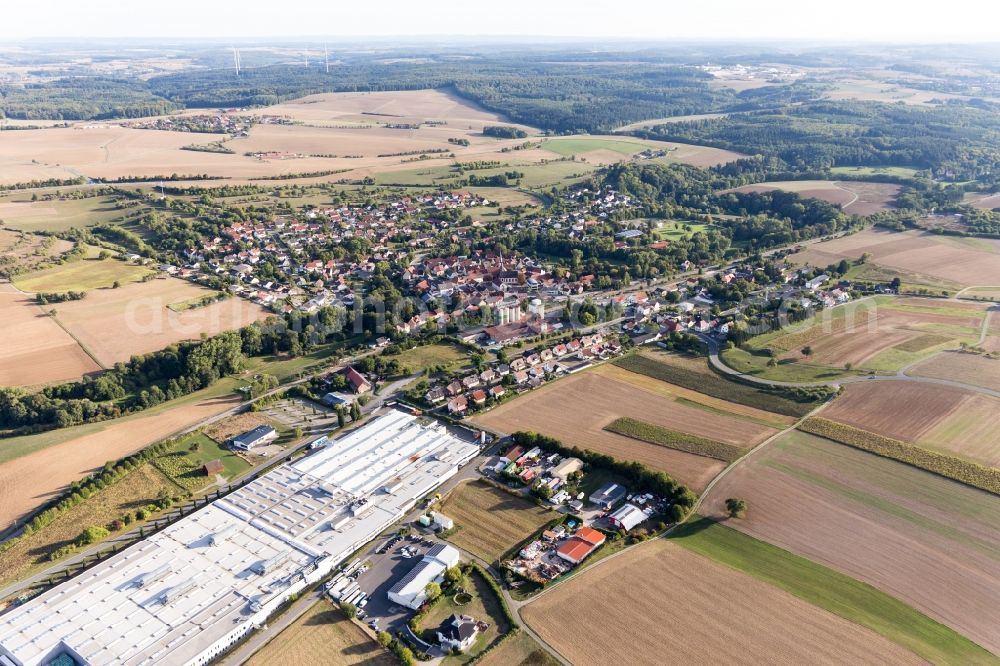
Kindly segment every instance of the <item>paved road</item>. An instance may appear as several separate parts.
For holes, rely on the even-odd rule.
[[[230,666],[234,666],[245,663],[258,651],[274,638],[308,611],[316,603],[322,600],[325,592],[320,588],[305,594],[292,604],[284,613],[252,635],[220,663]]]
[[[899,370],[896,374],[878,375],[854,375],[822,382],[791,382],[760,378],[754,375],[741,372],[727,365],[719,355],[720,346],[718,340],[703,334],[697,336],[706,343],[709,349],[709,360],[713,367],[723,374],[754,384],[766,387],[797,387],[801,388],[838,387],[849,384],[876,381],[899,381],[942,385],[980,393],[1000,398],[1000,391],[952,380],[907,375],[907,371],[914,363]],[[998,308],[991,308],[984,319],[979,345],[984,341],[987,335],[991,316]]]

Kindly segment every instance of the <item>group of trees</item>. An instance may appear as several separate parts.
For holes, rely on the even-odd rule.
[[[241,371],[246,363],[240,331],[230,331],[200,342],[188,342],[172,345],[161,351],[133,357],[130,361],[116,364],[112,369],[95,377],[86,377],[78,382],[51,386],[33,394],[17,388],[0,387],[0,427],[9,429],[26,428],[32,429],[60,427],[117,417],[130,412],[141,410],[208,386],[223,376]]]
[[[966,105],[923,106],[862,101],[817,101],[795,105],[783,104],[764,110],[693,122],[665,124],[637,131],[636,135],[654,139],[672,140],[716,146],[780,159],[785,166],[793,170],[825,169],[836,166],[896,166],[926,169],[939,178],[956,181],[971,180],[1000,183],[1000,131],[996,124],[996,110]]]

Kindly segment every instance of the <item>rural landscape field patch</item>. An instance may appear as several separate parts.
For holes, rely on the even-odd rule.
[[[329,602],[324,600],[317,603],[252,657],[247,663],[251,666],[267,666],[278,663],[289,666],[309,666],[317,663],[317,659],[321,656],[323,663],[332,666],[394,666],[398,661]]]
[[[903,601],[999,655],[1000,642],[989,618],[1000,609],[1000,498],[913,467],[797,431],[784,436],[729,473],[706,498],[701,510],[714,517],[725,517],[724,498],[738,496],[749,505],[745,519],[728,521],[730,526],[866,582]]]
[[[890,207],[895,197],[901,189],[899,185],[875,182],[851,181],[802,180],[794,181],[770,182],[743,186],[734,190],[741,192],[764,192],[778,190],[796,193],[803,197],[819,199],[840,207],[846,212],[859,215],[869,215]]]
[[[886,268],[916,273],[962,286],[1000,285],[1000,239],[978,239],[976,244],[963,243],[961,239],[917,231],[896,232],[869,229],[857,233],[808,246],[804,251],[790,255],[788,259],[795,263],[824,267],[843,259],[856,260],[866,253],[871,255],[870,262]]]
[[[28,296],[15,291],[0,291],[0,337],[4,341],[0,348],[0,386],[30,386],[77,379],[86,374],[99,371],[100,367],[63,328]]]
[[[213,295],[217,292],[174,278],[163,278],[127,285],[115,289],[100,289],[89,292],[84,300],[61,303],[55,307],[57,321],[107,367],[136,355],[155,351],[182,340],[199,339],[202,334],[209,336],[241,327],[267,317],[268,313],[260,306],[240,298],[230,298],[204,306],[185,309],[179,312],[169,309],[169,305]]]
[[[490,411],[475,420],[485,426],[505,432],[532,430],[558,439],[568,446],[579,446],[623,460],[633,460],[668,473],[698,492],[725,466],[722,462],[638,440],[605,430],[606,426],[619,417],[627,416],[672,430],[717,440],[739,447],[749,447],[777,432],[774,428],[718,409],[714,410],[675,400],[643,387],[642,382],[630,383],[627,373],[616,378],[596,372],[583,372],[537,390]]]
[[[901,381],[848,385],[841,396],[819,413],[822,417],[885,436],[968,458],[986,465],[1000,466],[1000,441],[994,436],[1000,424],[1000,399],[958,388],[936,384]]]
[[[657,660],[681,663],[739,662],[798,663],[921,663],[915,655],[866,629],[813,606],[781,590],[694,553],[666,540],[657,540],[630,551],[563,584],[527,605],[521,613],[530,626],[574,664],[640,663],[655,654]],[[664,639],[662,627],[670,627],[671,634],[687,640]],[[605,607],[608,600],[614,600],[614,613]]]
[[[458,530],[447,538],[458,546],[490,562],[497,560],[500,556],[548,523],[558,518],[558,514],[550,510],[535,506],[532,502],[480,481],[473,481],[458,485],[444,501],[441,511],[454,520]]]

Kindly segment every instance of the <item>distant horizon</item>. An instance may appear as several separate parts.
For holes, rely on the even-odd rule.
[[[569,40],[574,41],[629,40],[683,43],[731,42],[754,43],[775,41],[883,44],[976,44],[1000,42],[995,26],[1000,22],[1000,7],[973,0],[953,0],[945,10],[939,3],[890,1],[842,0],[836,7],[807,5],[789,0],[758,0],[754,3],[726,0],[693,5],[637,0],[627,0],[611,10],[595,0],[552,0],[543,3],[526,0],[510,0],[501,7],[451,0],[433,0],[418,6],[401,0],[383,0],[378,7],[319,5],[303,0],[286,0],[280,7],[258,0],[232,5],[176,0],[170,6],[136,3],[123,8],[117,1],[97,0],[84,5],[66,0],[52,0],[43,8],[19,2],[5,8],[0,40],[7,43],[46,40],[165,39],[169,40],[346,39],[357,41],[380,39],[460,39]]]

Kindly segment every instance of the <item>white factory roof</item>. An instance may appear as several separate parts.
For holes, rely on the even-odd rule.
[[[394,410],[308,456],[284,465],[102,563],[0,617],[0,664],[7,653],[26,666],[36,666],[64,651],[88,664],[183,664],[195,658],[244,622],[261,622],[255,602],[264,605],[287,592],[289,587],[323,564],[331,567],[400,518],[417,500],[453,474],[479,451],[477,446],[450,436],[442,425]]]

